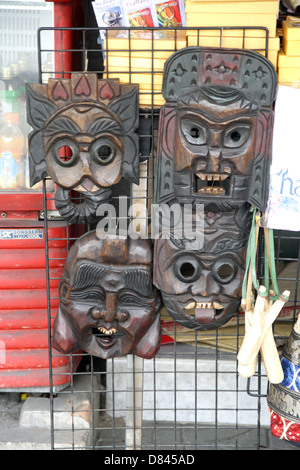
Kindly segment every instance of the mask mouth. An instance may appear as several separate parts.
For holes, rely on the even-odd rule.
[[[212,196],[226,196],[230,194],[231,179],[231,175],[227,173],[207,173],[197,172],[194,174],[195,182],[194,186],[195,188],[195,192],[202,195],[205,194]]]
[[[92,329],[92,333],[96,340],[99,346],[106,349],[110,348],[117,342],[119,338],[123,336],[123,334],[119,332],[116,328],[111,327],[107,328],[103,326],[102,326],[97,327]]]
[[[190,301],[184,308],[185,313],[189,318],[194,320],[199,323],[209,323],[217,319],[219,315],[223,313],[225,306],[218,302],[213,301],[209,302],[202,302]]]

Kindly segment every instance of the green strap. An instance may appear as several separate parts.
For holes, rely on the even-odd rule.
[[[269,234],[269,243],[270,263],[270,270],[272,282],[273,289],[275,293],[275,295],[270,297],[273,301],[279,298],[280,294],[279,288],[278,288],[276,272],[275,257],[274,238],[273,229],[267,229]]]
[[[245,300],[247,293],[248,273],[249,271],[250,261],[252,266],[253,264],[253,248],[254,250],[254,264],[255,262],[255,255],[256,257],[255,249],[255,245],[256,223],[256,208],[252,208],[249,210],[253,212],[252,221],[252,223],[248,240],[248,245],[246,255],[246,262],[245,273],[243,281],[242,290],[242,296]],[[256,273],[255,276],[256,278]]]
[[[264,245],[264,284],[266,288],[266,290],[268,293],[270,288],[269,277],[269,256],[266,242]]]
[[[264,293],[259,292],[259,283],[257,278],[256,265],[256,242],[257,220],[256,222],[257,212],[256,208],[250,208],[253,213],[251,229],[250,231],[246,256],[246,262],[245,273],[242,286],[242,296],[245,300],[247,294],[247,290],[249,267],[250,267],[252,279],[252,284],[259,295],[265,297],[269,296],[271,300],[275,300],[280,297],[280,293],[277,282],[275,259],[274,238],[273,229],[265,229],[265,235],[267,232],[267,237],[264,238],[264,283],[267,291]],[[272,287],[276,295],[270,296],[270,282],[269,283],[270,274],[272,281]]]

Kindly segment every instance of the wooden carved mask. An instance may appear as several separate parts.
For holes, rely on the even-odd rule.
[[[89,215],[97,207],[97,203],[110,196],[110,189],[123,178],[131,182],[138,183],[139,177],[139,164],[138,137],[135,132],[138,125],[138,85],[120,85],[118,80],[98,80],[97,74],[81,73],[74,73],[71,79],[50,79],[47,84],[28,84],[27,89],[28,122],[34,128],[29,137],[30,177],[32,185],[49,175],[60,188],[56,200],[66,219],[70,220],[71,214],[74,222],[86,222]],[[68,196],[69,190],[76,190],[86,198],[88,207],[79,214],[79,219],[73,216],[74,208],[65,211],[63,202]]]
[[[205,213],[203,247],[195,250],[191,241],[184,239],[165,239],[161,238],[155,241],[154,258],[154,283],[161,292],[163,302],[166,309],[176,322],[188,328],[204,330],[216,328],[228,322],[232,316],[239,311],[245,267],[249,225],[251,221],[247,210],[243,208],[231,212]]]
[[[69,252],[59,287],[60,305],[53,329],[53,346],[64,354],[81,349],[88,353],[105,359],[129,354],[133,354],[145,358],[153,358],[160,346],[160,297],[152,282],[152,249],[149,240],[134,240],[128,239],[103,240],[98,238],[94,230],[77,240]]]
[[[156,202],[167,202],[175,198],[179,203],[202,202],[207,209],[231,210],[231,208],[248,202],[263,210],[267,199],[269,165],[271,154],[273,115],[270,106],[275,99],[276,83],[276,73],[271,63],[260,54],[241,50],[192,48],[179,50],[166,61],[164,72],[163,91],[166,103],[161,110],[159,128],[160,141],[158,149],[157,184]]]

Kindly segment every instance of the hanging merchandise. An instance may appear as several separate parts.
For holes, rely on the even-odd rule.
[[[65,219],[73,223],[89,223],[95,221],[97,208],[101,202],[110,198],[112,187],[121,181],[139,183],[139,163],[138,136],[135,132],[138,126],[138,85],[120,85],[119,80],[98,80],[97,75],[88,73],[74,73],[71,79],[49,79],[48,84],[28,84],[27,89],[27,99],[28,121],[33,129],[29,136],[29,164],[31,185],[35,184],[48,174],[58,186],[55,198],[56,207]],[[80,205],[73,202],[70,195],[72,189],[83,195],[84,200]]]
[[[273,113],[271,106],[275,99],[277,86],[276,72],[273,65],[261,55],[252,51],[214,48],[189,47],[176,52],[165,61],[162,92],[166,102],[161,111],[159,132],[160,146],[158,153],[157,185],[155,198],[157,203],[166,202],[175,199],[180,203],[193,203],[197,202],[222,210],[230,210],[234,206],[239,206],[247,202],[262,210],[266,208],[273,124]],[[166,186],[165,173],[171,174],[171,179]]]
[[[19,118],[17,113],[6,113],[4,116],[4,126],[0,132],[0,190],[19,190],[24,188],[24,178],[25,168],[23,155],[24,145],[24,136],[19,127],[18,126]]]
[[[246,256],[249,226],[249,208],[247,206],[228,212],[212,212],[204,213],[202,240],[189,240],[185,238],[161,237],[155,241],[154,262],[154,283],[161,292],[165,308],[174,320],[182,326],[199,330],[213,329],[225,324],[239,311],[242,295],[242,283],[245,271]]]
[[[270,424],[272,435],[280,439],[286,440],[295,443],[299,446],[300,440],[300,401],[299,397],[300,389],[299,375],[300,365],[300,318],[299,316],[293,327],[287,342],[283,350],[281,357],[281,363],[284,375],[283,380],[279,383],[270,385],[267,401],[270,409]]]
[[[204,212],[204,238],[202,247],[187,252],[189,244],[187,240],[155,240],[154,272],[156,286],[161,289],[166,309],[175,320],[187,327],[197,329],[212,329],[225,324],[235,314],[239,312],[246,258],[247,245],[251,224],[250,206],[264,210],[267,201],[269,168],[273,122],[273,113],[271,106],[275,98],[277,82],[275,69],[271,63],[258,53],[243,50],[190,47],[178,51],[166,60],[164,69],[162,93],[166,101],[160,112],[155,199],[156,204],[172,206],[176,203],[202,207]],[[190,264],[189,274],[182,272]]]
[[[151,242],[147,240],[126,238],[112,239],[99,238],[99,232],[92,231],[78,239],[69,252],[66,261],[64,271],[59,287],[60,305],[53,329],[53,346],[61,352],[68,353],[82,349],[89,354],[106,359],[131,354],[144,358],[149,359],[155,356],[160,346],[161,337],[159,312],[161,304],[159,294],[152,283],[152,253]]]
[[[186,22],[185,17],[185,8],[183,0],[171,0],[163,2],[160,0],[139,0],[139,2],[128,0],[108,0],[105,4],[100,0],[96,0],[92,3],[96,19],[99,27],[117,27],[117,26],[149,28],[154,26],[164,28],[168,27],[171,28],[185,26]],[[105,36],[104,30],[101,35]]]
[[[272,326],[285,304],[289,299],[290,292],[286,289],[281,295],[277,284],[274,251],[273,231],[268,229],[264,228],[264,260],[265,264],[264,269],[264,283],[260,284],[257,278],[256,264],[258,239],[261,226],[261,214],[253,210],[252,228],[250,233],[247,253],[246,270],[243,285],[242,297],[243,297],[242,303],[245,313],[245,335],[237,357],[238,361],[238,371],[244,377],[249,377],[253,376],[256,370],[259,352],[261,353],[268,379],[272,383],[280,383],[283,378],[283,373],[277,349],[272,330]],[[269,280],[270,276],[272,282],[270,287]],[[253,292],[253,286],[255,291],[255,296]]]

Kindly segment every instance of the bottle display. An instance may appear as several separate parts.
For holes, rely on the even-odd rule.
[[[24,160],[23,156],[24,146],[24,136],[18,125],[19,123],[19,117],[17,113],[4,113],[4,125],[0,131],[0,188],[3,190],[20,190],[24,188]]]
[[[0,64],[0,191],[12,190],[14,191],[27,190],[42,190],[42,184],[38,184],[33,187],[30,186],[29,178],[28,159],[28,135],[32,128],[27,124],[26,109],[26,82],[32,81],[36,81],[36,73],[31,71],[30,59],[26,53],[20,53],[14,63],[8,64]]]

